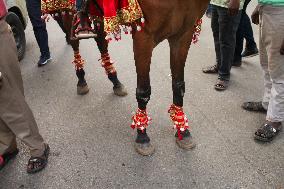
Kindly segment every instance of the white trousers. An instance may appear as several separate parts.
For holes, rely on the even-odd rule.
[[[284,55],[280,55],[280,50],[282,43],[284,39],[284,6],[279,6],[279,7],[267,5],[260,6],[260,37],[259,41],[260,55],[260,63],[264,72],[264,83],[265,89],[262,104],[265,109],[267,109],[267,115],[266,120],[274,122],[280,122],[284,121]]]

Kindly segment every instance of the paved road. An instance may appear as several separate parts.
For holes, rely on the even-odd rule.
[[[156,153],[151,157],[142,157],[135,152],[132,146],[135,132],[130,129],[130,122],[131,113],[136,110],[135,90],[136,86],[136,74],[133,60],[131,36],[123,36],[123,40],[118,43],[114,42],[110,44],[110,51],[113,58],[117,61],[116,67],[121,81],[127,86],[129,93],[128,97],[120,98],[113,95],[111,86],[98,62],[99,54],[94,42],[90,40],[82,42],[81,51],[87,62],[86,68],[88,84],[91,88],[90,93],[85,96],[76,96],[76,79],[73,68],[71,47],[65,44],[64,35],[53,20],[48,24],[49,40],[54,62],[39,69],[36,64],[39,54],[30,23],[26,31],[27,37],[27,51],[26,56],[21,65],[27,100],[32,108],[42,134],[51,147],[50,163],[45,171],[32,176],[25,173],[26,164],[29,156],[26,147],[22,145],[20,155],[0,173],[0,189],[27,188],[42,189],[89,188],[195,188],[250,188],[263,189],[284,187],[284,132],[273,143],[265,144],[256,143],[252,138],[253,133],[265,119],[264,114],[246,112],[240,108],[241,103],[247,100],[261,99],[262,93],[262,73],[257,57],[244,60],[243,67],[232,69],[232,81],[228,90],[224,92],[216,92],[213,87],[217,76],[202,74],[201,68],[214,63],[214,52],[212,35],[209,20],[205,18],[200,42],[192,47],[188,57],[185,73],[186,89],[184,110],[192,117],[190,123],[193,129],[193,134],[199,145],[195,150],[187,152],[180,150],[175,144],[167,109],[171,102],[172,96],[169,63],[169,51],[168,44],[164,42],[158,46],[155,50],[151,67],[152,94],[148,109],[153,121],[149,129],[149,133],[156,148]],[[258,35],[257,28],[254,27],[257,39]]]

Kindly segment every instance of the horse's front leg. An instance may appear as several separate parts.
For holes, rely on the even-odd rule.
[[[136,97],[138,104],[138,109],[136,113],[132,118],[133,121],[131,126],[133,129],[137,128],[137,136],[135,142],[135,148],[138,153],[142,155],[151,155],[154,151],[154,147],[151,145],[149,136],[147,134],[146,129],[148,126],[150,118],[147,114],[146,108],[147,104],[150,99],[151,91],[149,72],[150,72],[150,68],[152,52],[154,47],[154,44],[150,37],[142,32],[137,32],[133,34],[133,42],[134,54],[137,76],[137,82]]]
[[[185,91],[184,73],[184,69],[186,60],[190,46],[193,34],[193,30],[190,30],[181,35],[174,36],[169,39],[170,49],[170,59],[172,78],[173,103],[170,107],[168,111],[170,113],[170,117],[173,122],[175,130],[177,128],[176,137],[176,141],[179,147],[187,150],[196,146],[192,139],[191,134],[189,130],[188,119],[186,115],[183,110],[183,99]]]
[[[78,78],[77,87],[77,94],[82,95],[86,94],[89,92],[89,88],[85,79],[85,73],[84,68],[85,60],[81,58],[81,56],[79,50],[79,41],[78,39],[70,38],[71,36],[71,32],[73,23],[73,15],[67,14],[61,14],[59,18],[58,22],[62,22],[61,25],[61,27],[63,31],[69,39],[69,42],[72,47],[74,54],[74,59],[72,63],[74,64],[77,78]]]
[[[95,22],[95,27],[97,27],[97,34],[99,35],[95,39],[96,42],[99,50],[101,54],[101,64],[103,68],[104,68],[109,80],[113,83],[113,90],[115,95],[120,96],[125,96],[127,95],[127,91],[125,87],[119,80],[117,74],[117,72],[113,64],[115,63],[112,61],[108,52],[108,41],[105,39],[106,35],[104,31],[104,27],[102,22]]]

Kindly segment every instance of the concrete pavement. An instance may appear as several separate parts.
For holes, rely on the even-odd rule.
[[[255,131],[265,119],[265,114],[249,113],[241,109],[240,105],[247,100],[261,99],[263,91],[262,72],[257,57],[245,59],[242,67],[232,69],[231,84],[226,92],[216,92],[213,87],[217,78],[213,75],[206,75],[201,72],[202,67],[213,64],[215,59],[213,42],[209,19],[204,18],[203,29],[199,43],[191,47],[185,70],[186,92],[184,110],[191,116],[190,124],[193,130],[193,134],[198,144],[197,148],[192,151],[186,152],[176,146],[173,135],[172,124],[167,113],[172,97],[169,61],[169,50],[167,42],[163,42],[155,49],[151,69],[152,96],[148,106],[148,110],[153,120],[148,130],[149,134],[156,149],[156,153],[151,157],[143,157],[137,154],[132,146],[135,133],[130,127],[131,121],[131,115],[136,109],[135,91],[136,87],[136,75],[133,57],[131,36],[124,36],[121,42],[111,42],[110,47],[110,53],[115,61],[119,77],[128,89],[129,95],[122,98],[112,95],[112,87],[98,61],[99,53],[93,40],[84,40],[81,44],[81,54],[86,60],[86,78],[91,91],[85,96],[77,96],[76,91],[76,78],[72,64],[73,54],[71,47],[65,44],[65,37],[53,20],[48,24],[49,40],[53,59],[52,63],[40,68],[36,66],[39,54],[30,23],[26,31],[27,39],[27,52],[25,58],[21,63],[22,72],[25,88],[26,98],[33,111],[42,134],[51,147],[51,154],[47,168],[43,171],[35,175],[28,175],[25,171],[29,155],[27,149],[24,145],[20,145],[20,155],[0,172],[0,189],[7,189],[26,188],[30,189],[105,188],[181,188],[232,188],[265,189],[284,188],[284,135],[283,131],[272,143],[264,144],[255,142],[252,137]],[[255,26],[255,37],[258,42],[258,32]],[[251,13],[253,4],[249,8]]]

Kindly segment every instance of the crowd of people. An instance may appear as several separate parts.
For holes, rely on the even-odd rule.
[[[252,15],[252,22],[259,25],[259,51],[254,39],[251,23],[246,11],[248,5],[251,0],[212,0],[206,14],[210,18],[214,41],[216,57],[215,65],[204,68],[202,72],[218,75],[217,81],[214,86],[216,90],[221,91],[228,89],[230,78],[230,71],[233,66],[241,66],[243,58],[257,55],[259,52],[260,62],[261,66],[264,72],[264,85],[265,87],[263,100],[255,102],[245,102],[242,106],[245,110],[262,112],[266,113],[266,118],[265,122],[255,133],[255,140],[270,141],[281,131],[282,127],[281,121],[284,121],[284,9],[284,0],[260,0]],[[47,163],[49,152],[49,146],[44,141],[38,130],[33,114],[25,100],[24,93],[23,84],[18,63],[16,45],[10,28],[4,19],[7,12],[5,5],[4,0],[0,0],[0,170],[13,158],[17,155],[18,151],[16,141],[16,137],[25,143],[30,149],[31,158],[28,160],[27,173],[35,173],[43,169]],[[27,8],[33,28],[34,34],[40,50],[41,54],[38,61],[38,66],[42,66],[51,61],[51,56],[48,44],[48,36],[45,23],[42,19],[41,4],[41,0],[26,0]],[[88,30],[91,37],[93,36],[92,30]],[[243,48],[244,38],[246,41],[244,50]],[[70,36],[66,36],[67,41]]]
[[[281,122],[284,121],[284,63],[283,49],[284,45],[284,0],[259,0],[259,4],[255,9],[251,17],[254,24],[260,25],[259,30],[260,36],[259,40],[260,54],[260,63],[264,73],[264,93],[262,101],[252,102],[245,102],[242,106],[245,110],[252,111],[263,112],[267,114],[265,123],[259,127],[255,133],[255,139],[267,142],[272,140],[281,130],[282,126]],[[253,35],[251,23],[246,11],[248,5],[250,0],[231,1],[229,2],[221,0],[211,0],[206,15],[211,18],[211,24],[215,46],[216,60],[216,64],[203,69],[204,73],[218,74],[218,78],[217,82],[214,86],[216,90],[225,90],[228,88],[230,79],[230,71],[233,66],[241,66],[242,61],[242,57],[248,57],[258,55],[258,50]],[[246,38],[246,43],[244,53],[243,50],[243,42]]]

